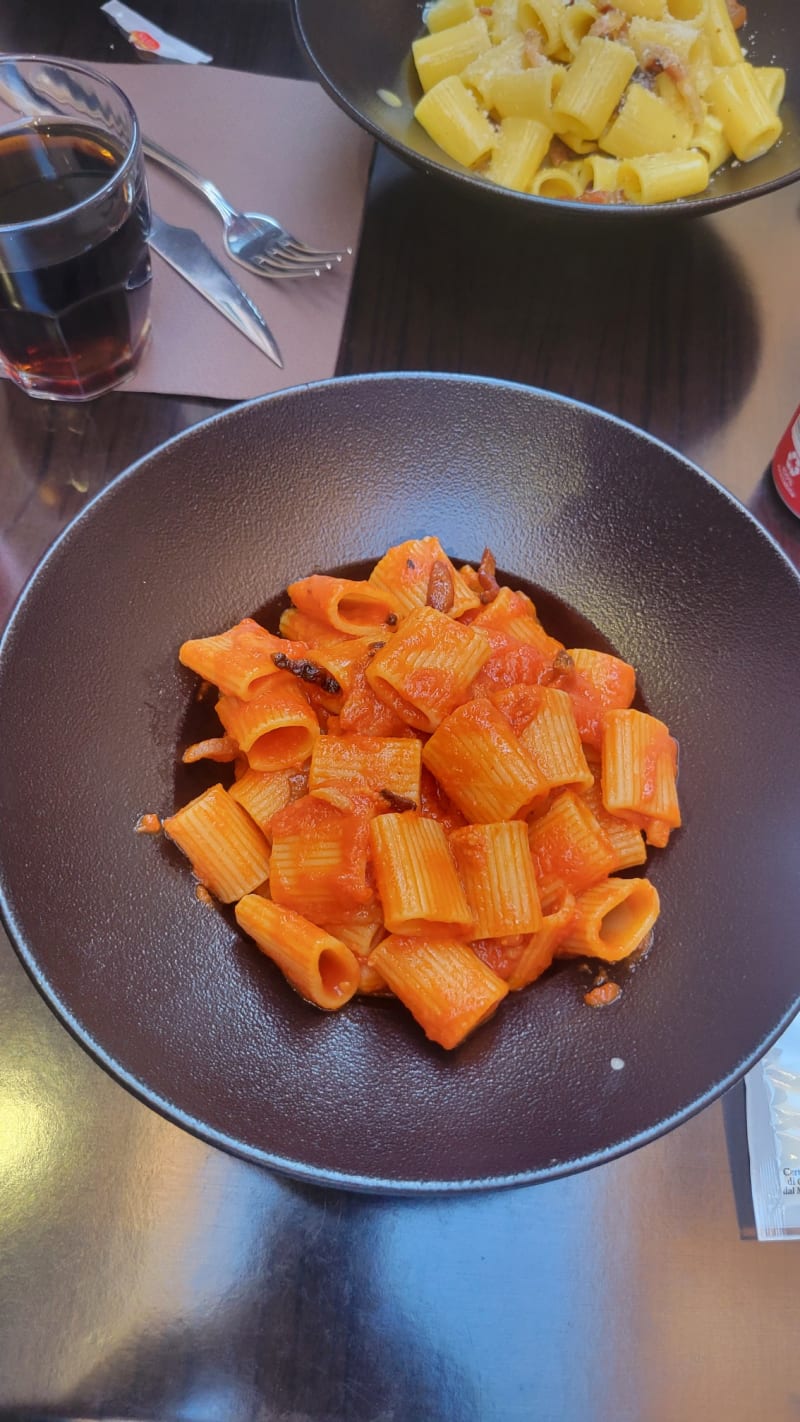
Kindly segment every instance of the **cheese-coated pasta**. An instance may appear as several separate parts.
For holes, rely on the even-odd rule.
[[[631,84],[624,103],[617,116],[604,135],[603,144],[605,151],[619,159],[670,152],[688,147],[692,136],[692,124],[687,113],[680,114],[663,99],[639,84]]]
[[[425,22],[430,33],[435,33],[439,31],[470,20],[475,14],[475,0],[435,0],[435,3],[428,5],[425,11]]]
[[[552,135],[550,129],[536,119],[517,117],[508,117],[502,121],[499,134],[488,171],[489,177],[500,186],[519,191],[527,191],[549,147]]]
[[[596,140],[606,127],[636,67],[637,60],[632,48],[588,34],[581,43],[560,90],[554,108],[555,123],[559,130],[573,132],[582,138]]]
[[[481,16],[476,15],[472,19],[417,40],[412,47],[416,68],[424,91],[428,91],[443,80],[457,75],[483,51],[489,49],[491,43],[485,21]]]
[[[590,179],[590,172],[582,162],[562,163],[559,167],[546,166],[539,169],[531,185],[531,192],[545,197],[573,200],[579,199],[587,187]]]
[[[768,100],[753,68],[744,62],[718,70],[707,91],[712,113],[720,120],[726,138],[737,158],[745,163],[763,155],[780,137],[783,127],[781,120]]]
[[[713,174],[732,156],[744,162],[755,161],[777,142],[783,130],[778,112],[785,92],[785,73],[777,64],[753,67],[734,27],[728,0],[621,0],[601,7],[595,0],[497,0],[485,7],[468,0],[440,0],[422,15],[430,21],[428,34],[413,42],[413,54],[423,94],[415,114],[432,139],[451,157],[498,187],[549,199],[601,203],[666,204],[689,199],[705,191]],[[508,122],[513,119],[538,123],[541,131]],[[622,170],[609,166],[615,160],[626,165]]]
[[[649,204],[667,202],[695,195],[705,190],[708,184],[709,168],[705,155],[696,149],[644,156],[623,161],[620,168],[620,183],[625,196],[632,202]]]

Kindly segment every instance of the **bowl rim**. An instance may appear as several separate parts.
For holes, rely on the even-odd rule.
[[[719,211],[779,190],[800,180],[800,166],[776,177],[734,193],[709,196],[709,189],[693,197],[651,204],[621,203],[590,203],[572,199],[555,199],[498,187],[466,169],[454,169],[420,152],[394,137],[357,107],[330,77],[320,61],[306,32],[302,14],[304,0],[291,0],[291,13],[296,36],[306,57],[314,69],[317,80],[338,106],[379,142],[412,166],[422,169],[429,177],[442,178],[467,193],[499,196],[502,201],[515,203],[541,214],[556,216],[560,213],[583,214],[603,214],[602,220],[613,221],[636,214],[636,221],[695,217]]]
[[[648,1128],[594,1152],[546,1166],[502,1175],[437,1180],[382,1177],[316,1166],[241,1141],[197,1118],[135,1077],[81,1024],[50,985],[16,918],[6,892],[5,875],[0,864],[0,919],[18,958],[39,993],[61,1024],[94,1061],[138,1100],[172,1123],[203,1141],[249,1163],[266,1167],[303,1183],[383,1196],[405,1196],[466,1194],[533,1185],[573,1175],[617,1159],[661,1137],[705,1109],[743,1078],[791,1023],[800,1008],[800,978],[795,999],[774,1028],[720,1080],[695,1099]],[[180,442],[200,437],[208,427],[232,421],[250,409],[306,398],[315,391],[403,382],[413,385],[435,382],[511,389],[587,413],[662,450],[724,498],[736,514],[757,533],[788,571],[800,590],[800,573],[771,534],[724,485],[672,446],[618,416],[570,397],[527,384],[488,376],[422,371],[392,371],[366,373],[305,383],[251,399],[214,414],[169,437],[128,466],[96,493],[53,541],[26,580],[0,636],[0,678],[4,675],[19,616],[52,562],[99,505],[115,497],[153,458]]]

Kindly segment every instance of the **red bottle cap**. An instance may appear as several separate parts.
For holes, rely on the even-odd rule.
[[[776,450],[772,464],[773,479],[777,490],[784,503],[796,516],[800,517],[800,406],[799,406]]]

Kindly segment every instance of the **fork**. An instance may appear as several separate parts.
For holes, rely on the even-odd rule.
[[[324,269],[329,271],[347,255],[352,255],[352,248],[328,251],[312,248],[301,242],[274,218],[264,214],[240,212],[230,205],[215,184],[153,140],[143,136],[142,145],[146,155],[169,170],[203,195],[218,212],[224,222],[224,244],[231,258],[247,269],[272,279],[293,279],[306,276],[319,276]]]

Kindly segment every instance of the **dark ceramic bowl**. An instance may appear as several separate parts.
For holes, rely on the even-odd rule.
[[[538,1181],[608,1159],[665,1131],[720,1094],[764,1051],[800,1001],[798,822],[800,799],[800,580],[770,539],[732,497],[678,455],[630,427],[584,406],[518,386],[458,377],[402,375],[351,379],[295,390],[237,408],[166,444],[111,484],[59,539],[23,594],[1,646],[0,893],[5,921],[24,964],[50,1005],[95,1058],[150,1105],[217,1145],[307,1179],[376,1190],[451,1189]],[[553,627],[596,641],[598,628],[638,670],[643,699],[666,719],[680,743],[684,828],[649,867],[664,904],[652,951],[626,980],[620,1003],[600,1012],[583,1006],[587,976],[569,963],[511,1001],[453,1055],[430,1044],[398,1003],[359,1001],[329,1016],[304,1004],[223,913],[197,902],[188,865],[168,843],[132,832],[142,811],[169,811],[200,785],[176,775],[176,746],[198,730],[194,677],[177,664],[178,645],[272,604],[296,575],[376,559],[391,543],[432,531],[460,558],[476,559],[488,541],[506,571],[540,588],[543,614]]]
[[[750,62],[757,65],[777,64],[787,70],[786,96],[781,112],[785,130],[779,143],[760,160],[718,170],[706,192],[693,198],[648,206],[631,204],[598,205],[545,198],[503,190],[449,158],[414,119],[414,109],[422,93],[411,58],[411,42],[425,32],[419,0],[370,0],[370,4],[357,4],[350,0],[292,0],[296,31],[321,83],[344,111],[402,158],[433,175],[443,176],[463,188],[491,195],[493,200],[554,212],[569,210],[597,220],[636,220],[668,214],[699,214],[727,207],[797,180],[800,176],[800,24],[795,0],[757,0],[749,7],[750,19],[744,32]],[[390,107],[380,96],[378,90],[392,91],[402,102],[399,108]]]

